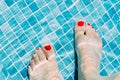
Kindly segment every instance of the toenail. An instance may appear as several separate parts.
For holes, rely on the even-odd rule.
[[[37,50],[40,50],[40,48],[37,48]]]
[[[46,50],[51,50],[51,46],[49,45],[48,45],[44,47]]]
[[[84,26],[84,21],[78,21],[77,25],[81,27]]]
[[[87,24],[90,26],[90,23]]]
[[[31,60],[35,59],[33,58],[32,56]]]

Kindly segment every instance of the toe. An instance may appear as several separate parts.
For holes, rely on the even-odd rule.
[[[31,62],[30,66],[32,70],[34,69],[35,65],[34,58],[33,57],[31,58]]]
[[[85,31],[85,25],[84,21],[78,21],[78,22],[75,28],[75,37],[78,41],[79,38],[80,40],[83,39]]]
[[[28,66],[28,71],[29,75],[30,75],[32,71],[31,66]]]
[[[48,60],[53,59],[55,59],[55,55],[53,47],[50,45],[45,45],[43,49],[46,55],[46,57]]]
[[[36,64],[40,63],[39,62],[38,52],[35,52],[34,55],[33,59],[34,58],[35,65]]]
[[[46,57],[43,50],[40,48],[38,48],[36,52],[37,52],[38,57],[40,61],[45,61],[46,59]]]

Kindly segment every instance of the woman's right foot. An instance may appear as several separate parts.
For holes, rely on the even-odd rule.
[[[84,21],[79,21],[76,26],[75,29],[75,36],[76,48],[78,60],[78,67],[79,65],[78,69],[79,73],[78,71],[79,80],[99,80],[99,66],[102,54],[101,55],[102,51],[102,43],[100,38],[96,31],[92,28],[93,27],[89,25],[91,24],[85,24]]]

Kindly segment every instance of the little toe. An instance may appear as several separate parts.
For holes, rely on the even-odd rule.
[[[32,70],[34,69],[35,65],[34,58],[33,57],[31,58],[31,62],[30,66]]]
[[[34,59],[35,64],[38,64],[39,62],[38,52],[35,52],[33,57]]]
[[[55,54],[52,46],[50,45],[45,45],[43,49],[46,55],[46,57],[48,60],[55,59]]]
[[[36,52],[37,52],[38,57],[40,61],[45,61],[46,59],[46,57],[43,50],[40,48],[38,48]]]
[[[28,66],[28,72],[30,75],[32,71],[31,66]]]

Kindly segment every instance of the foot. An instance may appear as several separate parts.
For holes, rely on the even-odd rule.
[[[85,24],[84,21],[79,21],[75,28],[75,37],[76,49],[78,60],[78,66],[79,66],[78,68],[79,80],[99,80],[99,66],[102,54],[101,55],[102,47],[102,43],[100,38],[98,34],[90,24]]]
[[[55,58],[55,54],[53,49],[50,45],[46,45],[45,47],[41,49],[42,48],[38,48],[34,54],[33,58],[31,58],[31,64],[28,69],[29,77],[30,75],[30,80],[60,80],[60,74],[59,76],[58,66]]]

